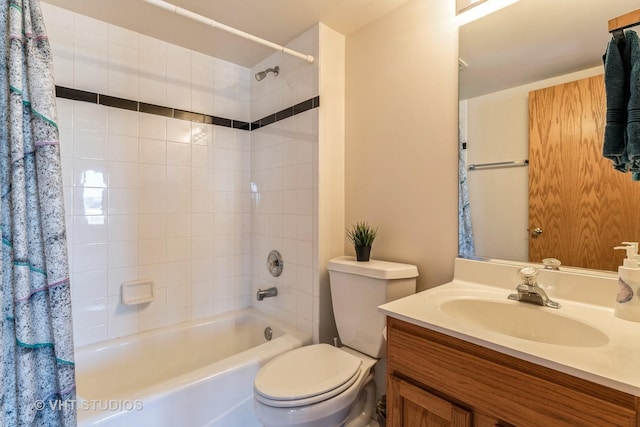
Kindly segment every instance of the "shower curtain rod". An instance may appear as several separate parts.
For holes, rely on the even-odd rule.
[[[314,63],[314,57],[311,55],[304,54],[267,40],[261,38],[216,21],[212,19],[175,5],[162,0],[141,0],[147,3],[193,20],[227,32],[243,38],[263,45],[282,52],[302,59],[310,63]]]

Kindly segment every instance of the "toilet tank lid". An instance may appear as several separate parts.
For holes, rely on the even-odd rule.
[[[398,279],[413,278],[418,276],[418,271],[415,265],[378,260],[372,259],[366,262],[356,261],[355,257],[347,256],[342,256],[330,260],[328,266],[329,271],[333,271],[358,275],[380,279]]]

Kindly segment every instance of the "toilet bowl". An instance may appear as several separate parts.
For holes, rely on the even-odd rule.
[[[377,360],[346,347],[339,348],[324,344],[316,344],[291,351],[265,365],[257,375],[254,385],[254,409],[257,417],[265,427],[333,427],[345,425],[351,427],[367,427],[375,405],[376,390],[373,378],[373,369]]]
[[[413,265],[373,260],[358,263],[353,257],[340,257],[331,260],[328,266],[333,307],[338,333],[344,346],[339,348],[326,344],[317,344],[295,349],[277,357],[260,369],[254,381],[254,413],[265,427],[365,427],[369,424],[375,408],[376,390],[373,371],[378,359],[384,357],[386,350],[385,341],[382,334],[385,324],[385,316],[376,309],[386,302],[412,294],[416,287],[417,268]]]

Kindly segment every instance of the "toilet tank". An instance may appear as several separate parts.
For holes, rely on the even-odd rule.
[[[386,347],[383,332],[385,325],[385,315],[379,312],[377,307],[387,302],[413,294],[416,290],[417,267],[413,265],[377,260],[371,260],[367,262],[357,262],[354,257],[343,256],[330,260],[328,266],[333,310],[340,339],[342,344],[373,357],[378,358],[384,357],[386,353]]]

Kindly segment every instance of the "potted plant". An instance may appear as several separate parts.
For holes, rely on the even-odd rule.
[[[352,228],[347,230],[347,237],[354,246],[356,253],[356,257],[357,261],[369,261],[370,257],[371,246],[377,234],[377,227],[375,228],[364,222],[358,222],[350,227]]]

